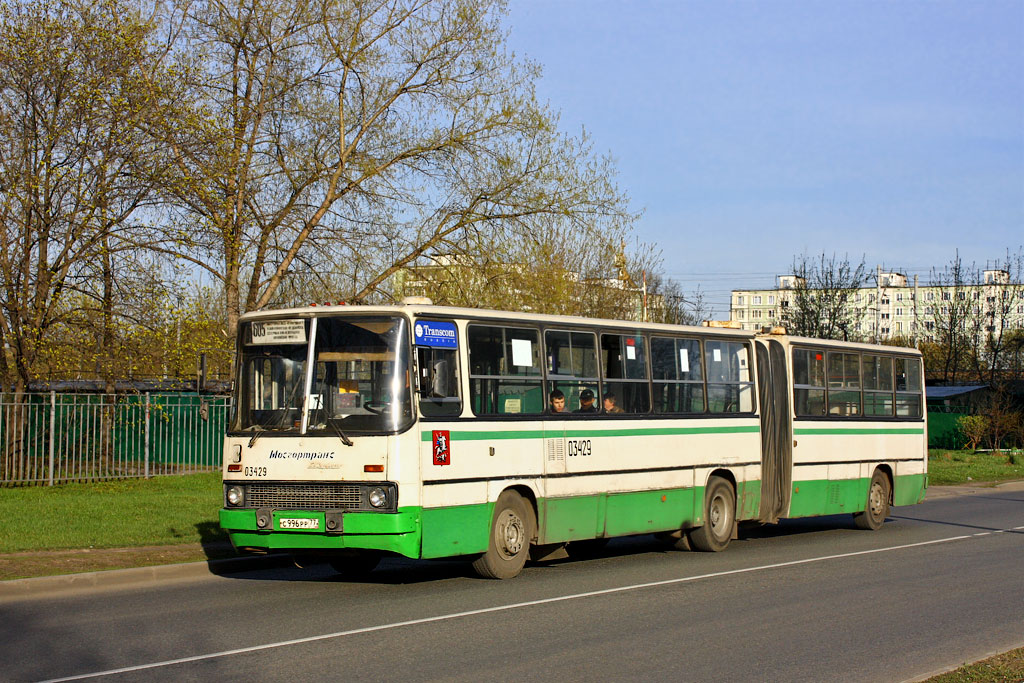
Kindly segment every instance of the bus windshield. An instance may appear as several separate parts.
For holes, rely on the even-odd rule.
[[[242,330],[238,401],[234,423],[235,430],[264,430],[299,433],[304,426],[308,434],[377,434],[401,431],[412,423],[412,404],[409,386],[409,347],[407,325],[403,317],[363,318],[334,316],[300,320],[280,320],[246,323]],[[313,368],[307,368],[310,336],[313,340]],[[306,420],[301,419],[304,404],[307,411]],[[309,397],[303,393],[308,381]]]

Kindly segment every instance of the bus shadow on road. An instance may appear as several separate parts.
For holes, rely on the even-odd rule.
[[[286,561],[277,566],[227,574],[224,578],[253,581],[271,581],[382,585],[401,585],[475,577],[470,561],[450,559],[442,560],[416,560],[400,557],[384,557],[377,568],[370,573],[354,575],[340,573],[324,562],[299,567]]]

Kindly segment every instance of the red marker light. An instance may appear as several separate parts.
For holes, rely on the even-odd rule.
[[[241,472],[242,470],[242,465],[240,464],[229,464],[228,467],[228,472]]]

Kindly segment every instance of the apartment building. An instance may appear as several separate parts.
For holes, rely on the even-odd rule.
[[[979,332],[997,334],[1006,329],[1024,328],[1024,284],[1011,281],[1009,272],[995,269],[982,271],[983,283],[955,286],[920,285],[917,276],[910,281],[904,273],[883,271],[878,268],[874,286],[861,287],[853,296],[850,305],[855,314],[852,334],[865,340],[883,341],[895,337],[909,338],[916,342],[937,340],[937,328],[950,317],[952,306],[958,306],[956,312],[980,327]],[[794,275],[781,275],[775,289],[753,290],[732,290],[730,320],[740,323],[743,329],[754,330],[783,324],[787,307],[793,304],[795,291],[806,286],[802,278]]]

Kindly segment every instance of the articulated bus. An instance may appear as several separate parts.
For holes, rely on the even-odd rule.
[[[792,337],[780,329],[758,333],[729,328],[681,326],[445,307],[413,302],[394,306],[329,306],[249,313],[240,318],[233,415],[225,443],[222,525],[238,550],[292,553],[298,562],[327,562],[341,573],[371,571],[382,556],[471,559],[478,574],[493,578],[514,578],[527,562],[590,552],[610,537],[654,533],[679,547],[720,552],[736,537],[739,522],[773,523],[783,518],[852,513],[857,527],[878,530],[892,506],[920,503],[928,485],[921,354],[913,349]]]

